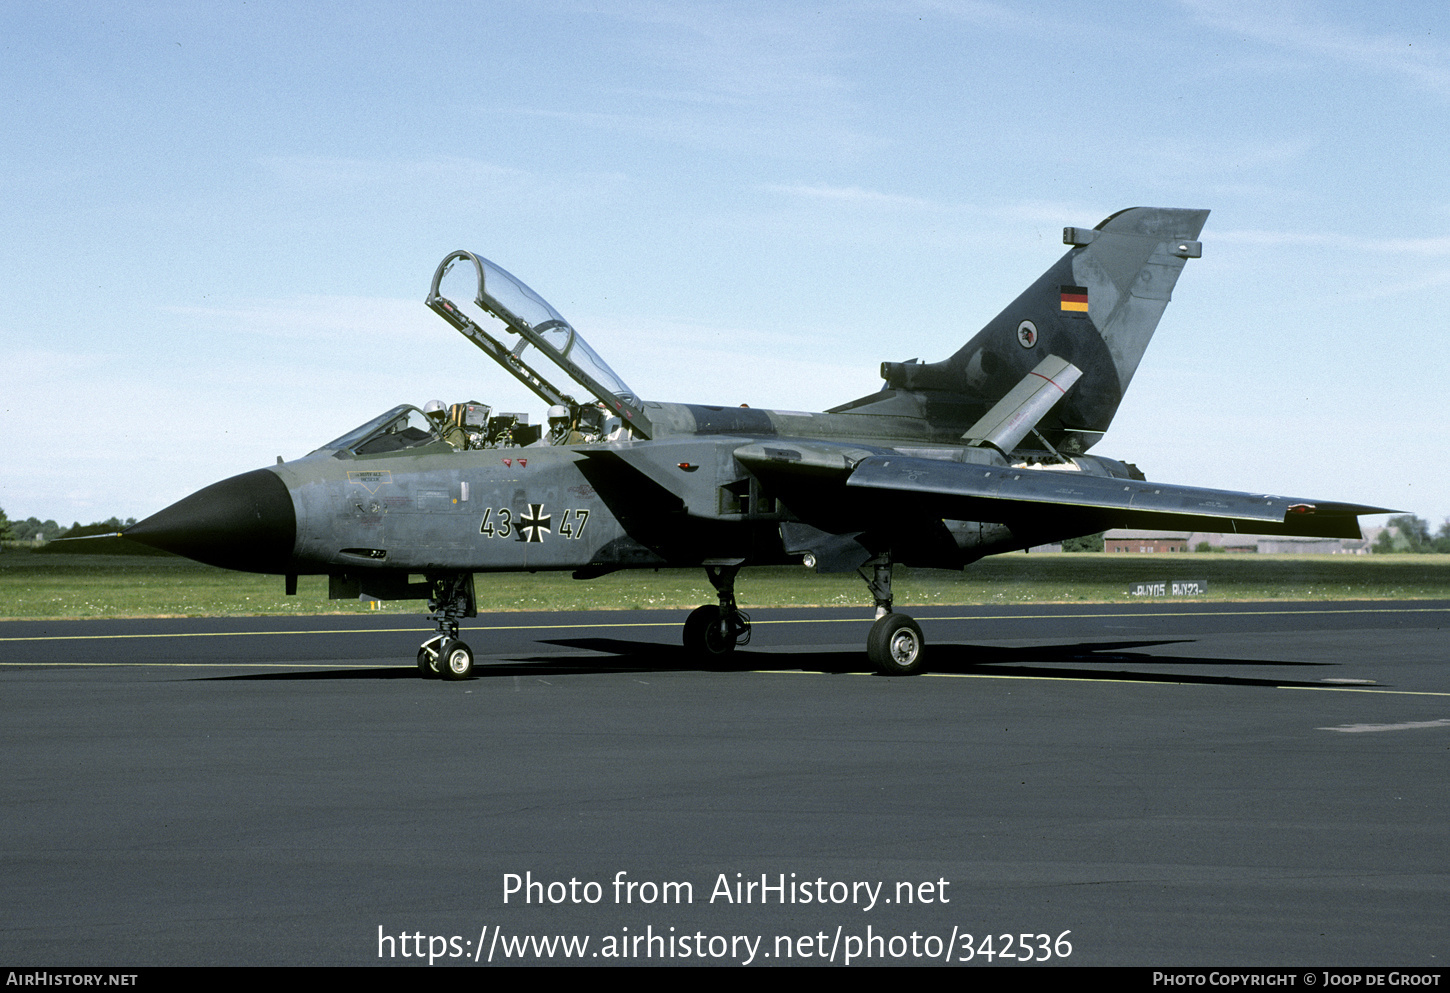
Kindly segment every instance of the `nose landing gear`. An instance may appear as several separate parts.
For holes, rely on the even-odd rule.
[[[476,602],[474,594],[472,573],[433,579],[433,595],[429,598],[430,618],[435,624],[439,633],[423,643],[417,654],[417,665],[422,678],[468,679],[472,674],[474,658],[471,648],[458,638],[459,622],[463,618],[476,616]]]

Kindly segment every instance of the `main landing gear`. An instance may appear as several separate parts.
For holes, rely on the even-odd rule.
[[[471,574],[444,577],[433,581],[433,594],[429,599],[429,619],[435,623],[439,633],[423,643],[417,654],[417,663],[420,674],[423,678],[467,679],[472,674],[474,658],[471,648],[458,638],[459,622],[462,618],[476,616]]]
[[[867,637],[867,655],[872,664],[882,675],[893,676],[917,675],[923,671],[925,642],[919,624],[908,615],[893,612],[891,558],[884,554],[866,563],[872,573],[860,572],[872,595],[876,611],[876,619]],[[683,629],[683,645],[691,655],[707,660],[728,656],[736,646],[748,644],[751,630],[749,617],[736,607],[734,582],[740,566],[706,566],[707,575],[718,593],[719,605],[702,605],[688,616]]]
[[[689,653],[703,659],[718,659],[729,655],[735,648],[749,643],[751,630],[749,616],[737,608],[734,592],[734,582],[740,568],[739,564],[727,566],[706,566],[706,574],[718,594],[719,605],[701,605],[688,616],[683,629],[683,644]]]
[[[919,625],[908,615],[893,612],[893,603],[891,587],[892,565],[889,556],[879,556],[865,564],[873,569],[870,577],[862,570],[858,570],[872,594],[876,611],[876,620],[868,634],[867,643],[867,657],[881,674],[891,676],[916,675],[923,671],[925,642]]]

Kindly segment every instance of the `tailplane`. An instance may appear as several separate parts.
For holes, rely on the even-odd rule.
[[[921,416],[939,430],[960,433],[977,422],[1050,355],[1081,370],[1080,378],[1061,400],[1035,423],[1036,432],[1051,445],[1067,453],[1086,451],[1107,430],[1161,317],[1186,260],[1202,254],[1198,236],[1210,211],[1189,209],[1131,208],[1112,215],[1092,229],[1066,227],[1063,240],[1073,247],[953,356],[937,363],[883,362],[884,390],[839,407],[834,411]]]

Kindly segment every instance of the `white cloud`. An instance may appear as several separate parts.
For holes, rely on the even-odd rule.
[[[1450,97],[1450,56],[1432,32],[1434,24],[1375,35],[1344,24],[1331,22],[1315,7],[1299,3],[1262,3],[1247,5],[1231,0],[1180,0],[1200,22],[1223,31],[1265,42],[1283,49],[1327,59],[1346,65],[1402,78],[1442,97]],[[1370,8],[1389,18],[1403,15],[1396,6]]]
[[[391,343],[426,345],[444,325],[417,300],[319,295],[304,295],[275,300],[252,300],[225,307],[163,306],[160,312],[176,316],[181,326],[213,336],[223,329],[226,333],[284,338],[293,343],[310,342],[368,347]]]
[[[877,206],[907,207],[923,209],[941,209],[942,205],[920,198],[899,194],[886,193],[854,186],[843,187],[827,186],[770,184],[761,188],[769,191],[807,199],[834,201]]]
[[[1365,238],[1324,231],[1280,231],[1248,229],[1214,231],[1213,240],[1227,244],[1239,244],[1269,247],[1284,246],[1311,246],[1320,250],[1347,251],[1436,258],[1450,256],[1450,237],[1414,238]]]
[[[636,36],[634,49],[671,79],[689,81],[704,92],[752,105],[764,100],[796,101],[840,98],[852,88],[837,68],[843,57],[838,44],[837,20],[850,12],[766,7],[748,10],[667,3],[629,7],[623,16],[650,27]]]
[[[590,202],[605,196],[617,196],[628,180],[623,173],[560,170],[543,173],[501,165],[480,159],[458,156],[437,156],[409,159],[335,157],[323,156],[268,156],[257,159],[259,165],[287,188],[302,192],[352,200],[367,196],[381,201],[418,200],[463,206],[484,203],[538,202],[545,199],[556,202]]]

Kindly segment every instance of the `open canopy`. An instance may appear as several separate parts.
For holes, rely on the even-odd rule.
[[[466,251],[455,251],[446,257],[435,272],[427,304],[549,404],[563,404],[577,411],[581,404],[573,396],[556,386],[532,360],[533,352],[544,356],[567,377],[620,417],[637,435],[650,436],[650,425],[638,397],[551,305],[515,276],[487,260]],[[517,337],[513,342],[502,340],[488,329],[498,330],[496,322],[504,324],[503,333]]]

